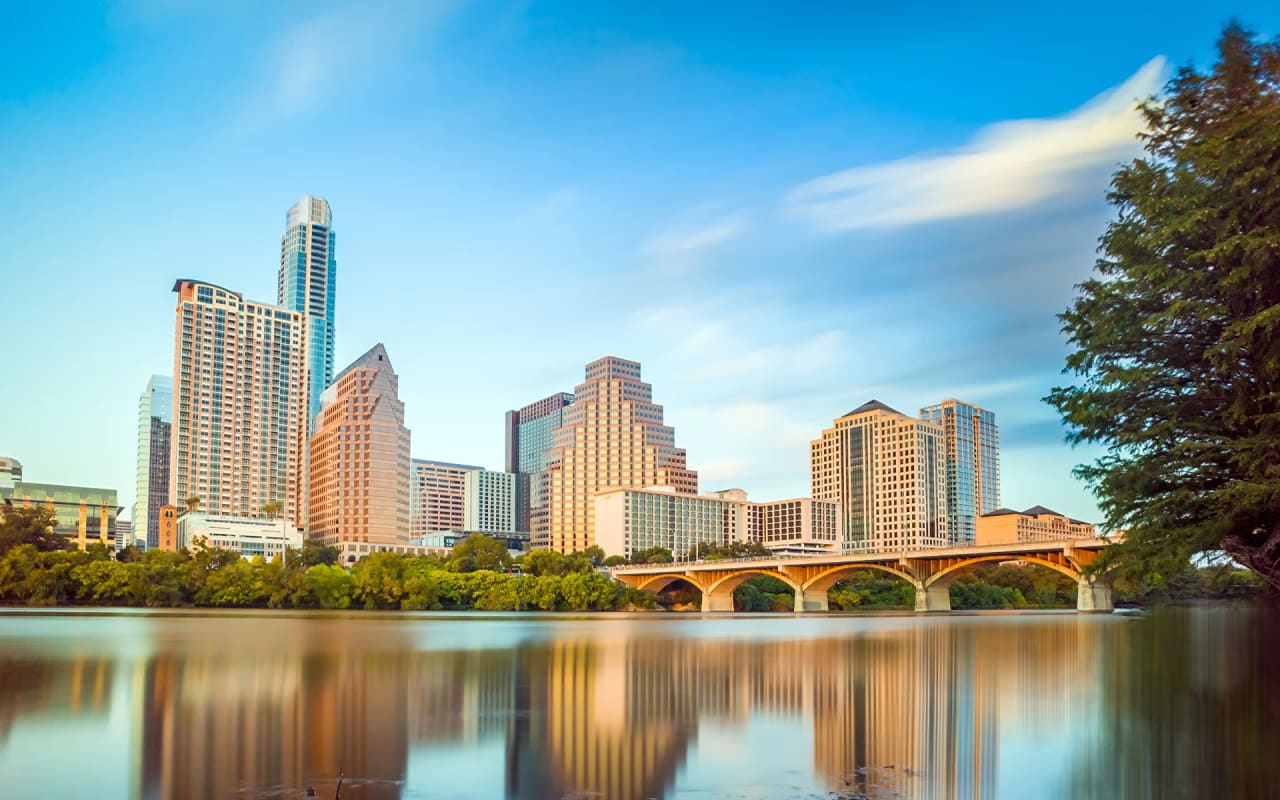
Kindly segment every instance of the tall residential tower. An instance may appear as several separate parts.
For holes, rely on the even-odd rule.
[[[173,380],[171,376],[153,375],[140,396],[139,403],[135,497],[131,515],[133,536],[144,542],[147,549],[158,548],[158,514],[160,506],[173,503],[170,493],[171,430],[173,418]]]
[[[278,282],[278,305],[304,315],[308,389],[306,420],[308,434],[321,405],[321,394],[334,380],[334,318],[336,273],[335,242],[330,206],[324,198],[307,195],[297,202],[287,211],[286,230],[281,241],[281,258]]]
[[[920,417],[941,426],[944,432],[947,506],[949,538],[954,545],[971,545],[975,543],[977,519],[1000,508],[999,475],[999,443],[998,430],[993,412],[950,398],[920,410]]]

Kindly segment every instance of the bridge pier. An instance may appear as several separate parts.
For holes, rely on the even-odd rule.
[[[1107,583],[1082,576],[1078,581],[1077,604],[1077,611],[1088,613],[1111,613],[1114,609],[1111,586]]]
[[[732,590],[725,592],[721,591],[715,592],[704,591],[702,598],[702,605],[701,609],[702,613],[722,613],[727,612],[732,613],[734,610]]]
[[[794,613],[810,612],[825,612],[829,610],[828,594],[826,588],[820,589],[796,589],[795,594]]]
[[[939,581],[929,585],[916,584],[915,609],[916,613],[933,612],[950,612],[951,608],[949,592],[950,581]]]

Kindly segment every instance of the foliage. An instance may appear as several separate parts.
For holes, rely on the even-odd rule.
[[[772,576],[764,575],[755,575],[742,582],[733,592],[734,610],[757,612],[790,612],[794,610],[794,592],[786,583]]]
[[[46,505],[16,506],[6,502],[0,509],[0,554],[6,553],[15,548],[29,544],[39,551],[52,551],[68,549],[71,545],[67,538],[54,532],[56,525],[56,513]]]
[[[455,572],[470,572],[480,570],[502,570],[511,566],[512,560],[505,543],[494,538],[480,533],[472,533],[452,547],[448,568]]]
[[[629,563],[638,565],[643,564],[673,563],[674,559],[670,550],[659,546],[653,547],[633,552]]]
[[[876,570],[857,570],[834,586],[828,593],[829,609],[845,611],[856,609],[869,610],[914,608],[915,596],[913,587],[904,581]]]
[[[522,572],[536,576],[562,576],[575,572],[590,572],[594,569],[592,558],[595,554],[589,554],[585,551],[568,554],[550,550],[533,550],[521,555],[516,561]]]
[[[1142,136],[1146,155],[1116,170],[1108,197],[1119,213],[1101,238],[1095,278],[1080,284],[1078,298],[1060,318],[1074,350],[1065,364],[1081,385],[1055,388],[1047,399],[1071,427],[1071,441],[1104,444],[1104,456],[1076,470],[1097,492],[1110,528],[1127,530],[1123,542],[1105,552],[1102,569],[1115,562],[1130,579],[1146,572],[1171,575],[1197,553],[1222,550],[1280,591],[1280,170],[1280,44],[1254,42],[1252,35],[1233,22],[1220,36],[1218,62],[1206,73],[1184,66],[1167,85],[1165,95],[1142,104],[1149,131]]]
[[[690,561],[699,560],[711,561],[753,557],[768,557],[773,553],[760,542],[750,541],[746,542],[733,542],[725,544],[705,543],[697,545],[686,553],[685,559]]]

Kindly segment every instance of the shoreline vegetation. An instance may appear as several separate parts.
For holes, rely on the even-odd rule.
[[[98,543],[85,551],[69,550],[66,538],[50,533],[43,509],[6,509],[0,525],[0,605],[36,607],[103,607],[531,611],[700,610],[701,593],[680,581],[661,593],[639,591],[611,578],[604,569],[621,563],[671,563],[676,559],[662,547],[636,553],[631,559],[608,557],[597,547],[568,555],[540,549],[512,558],[502,543],[478,533],[465,538],[446,556],[407,557],[396,553],[372,553],[346,569],[338,564],[338,549],[310,543],[268,561],[259,556],[246,559],[237,551],[200,547],[173,552],[127,548],[114,554]],[[953,610],[1075,608],[1075,582],[1045,568],[1007,563],[978,566],[957,580],[950,590]],[[1262,597],[1265,584],[1250,572],[1230,564],[1202,567],[1187,566],[1172,576],[1148,575],[1143,580],[1117,579],[1114,594],[1119,605],[1157,605],[1202,600],[1246,600]],[[867,569],[853,573],[829,592],[831,611],[908,610],[914,608],[914,591],[909,585]],[[735,611],[792,612],[794,599],[790,587],[776,578],[761,575],[749,578],[733,592]],[[701,547],[686,557],[729,558],[755,554],[759,544]]]

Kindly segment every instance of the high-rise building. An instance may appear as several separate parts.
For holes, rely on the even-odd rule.
[[[303,491],[301,466],[306,424],[305,350],[302,313],[244,299],[240,293],[200,281],[180,278],[173,287],[177,293],[172,452],[169,497],[181,508],[189,498],[199,498],[197,507],[214,515],[240,517],[267,516],[264,508],[280,502],[283,516],[301,528]]]
[[[993,412],[949,397],[940,403],[920,409],[920,417],[941,426],[944,433],[948,531],[952,544],[969,545],[975,543],[977,518],[1000,507],[999,480],[999,443],[998,430]]]
[[[575,400],[571,393],[559,392],[519,409],[506,412],[506,471],[516,475],[516,530],[526,532],[531,531],[531,518],[536,509],[544,509],[546,501],[545,473],[553,441],[553,432],[563,424],[565,409]]]
[[[515,531],[516,509],[515,474],[485,470],[470,470],[464,476],[464,514],[463,529],[469,532],[504,533]]]
[[[811,442],[811,481],[813,498],[840,503],[842,512],[843,548],[845,552],[890,551],[946,546],[948,539],[943,431],[941,425],[907,416],[874,399],[834,421],[833,427]]]
[[[305,330],[307,396],[306,419],[309,434],[315,416],[320,410],[322,392],[334,381],[334,323],[336,271],[335,242],[330,205],[325,199],[308,195],[299,200],[286,213],[286,230],[281,241],[281,260],[278,281],[278,306],[302,313]]]
[[[158,511],[161,506],[174,502],[170,495],[171,435],[173,415],[173,380],[171,376],[153,375],[139,397],[135,499],[132,508],[133,535],[149,549],[158,547]]]
[[[594,494],[609,488],[668,486],[683,494],[697,494],[697,473],[686,468],[686,451],[675,446],[674,428],[663,424],[663,407],[652,401],[652,386],[641,381],[640,363],[609,356],[586,364],[585,381],[575,389],[575,401],[564,410],[564,423],[552,433],[553,440],[546,471],[547,501],[545,508],[531,517],[532,546],[572,553],[594,544]]]
[[[465,477],[468,472],[482,470],[482,467],[419,459],[412,459],[410,465],[410,524],[411,536],[416,540],[440,531],[462,531],[465,526]]]
[[[404,407],[398,396],[398,380],[383,344],[376,345],[341,372],[323,394],[315,429],[310,441],[310,465],[309,536],[313,541],[343,549],[345,555],[367,553],[370,545],[407,545],[410,537],[410,504],[409,493],[410,432],[404,425]]]

